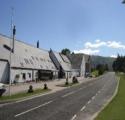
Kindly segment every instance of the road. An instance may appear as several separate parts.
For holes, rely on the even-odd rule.
[[[28,100],[14,103],[0,107],[0,120],[71,120],[75,119],[77,113],[79,113],[79,111],[85,109],[85,107],[84,107],[87,103],[90,104],[92,99],[94,99],[98,102],[100,101],[95,99],[97,98],[95,96],[100,93],[100,94],[102,93],[98,91],[101,91],[105,86],[105,90],[108,91],[108,90],[113,91],[115,90],[116,84],[115,74],[112,72],[109,73],[105,74],[102,76],[93,81],[82,84],[66,89],[57,92],[52,94],[42,96]],[[108,95],[108,92],[104,92],[106,93],[102,96],[104,97]]]

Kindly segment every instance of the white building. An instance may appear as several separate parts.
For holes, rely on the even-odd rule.
[[[51,50],[49,51],[37,48],[37,47],[27,44],[18,40],[15,40],[14,45],[14,50],[12,53],[12,39],[11,39],[8,37],[0,34],[0,82],[7,83],[9,83],[9,80],[11,80],[11,83],[16,82],[27,82],[32,81],[43,80],[59,78],[69,78],[73,76],[84,76],[87,71],[88,73],[90,69],[88,69],[90,66],[89,57],[86,58],[83,54],[72,54],[68,56],[68,57],[64,55],[57,52]],[[11,65],[10,63],[10,55],[11,57]]]
[[[85,77],[87,75],[85,74],[90,74],[91,70],[91,59],[89,55],[81,54],[72,54],[68,55],[69,60],[70,59],[72,67],[72,75],[75,76],[81,76]]]
[[[61,78],[68,78],[66,77],[70,78],[72,75],[72,66],[70,61],[67,56],[64,55],[60,53],[50,50],[50,57],[55,65],[59,72],[58,77]]]
[[[15,40],[15,42],[14,53],[11,52],[11,81],[14,82],[26,82],[34,80],[43,79],[49,79],[56,78],[58,75],[58,71],[52,61],[49,56],[49,52],[45,50],[37,48],[33,46],[29,45],[17,40]],[[5,82],[5,83],[9,81],[9,69],[10,53],[11,49],[10,44],[11,43],[13,42],[10,42],[10,38],[6,37],[7,36],[0,35],[0,82]]]

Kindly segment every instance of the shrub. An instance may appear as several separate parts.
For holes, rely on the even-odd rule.
[[[67,77],[66,80],[65,85],[68,85],[69,84],[68,79]]]
[[[32,93],[33,91],[33,87],[34,86],[30,85],[28,91],[28,93]]]
[[[72,79],[72,83],[78,83],[78,79],[74,76]]]
[[[44,85],[44,89],[48,89],[48,87],[46,83]]]

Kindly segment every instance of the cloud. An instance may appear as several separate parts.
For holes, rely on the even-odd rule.
[[[125,49],[125,45],[121,44],[121,42],[112,41],[108,41],[107,44],[108,47],[112,48],[116,48],[117,49],[118,48]]]
[[[81,50],[74,50],[74,53],[82,53],[92,55],[94,55],[100,52],[100,51],[96,49],[97,50],[87,49],[83,49]]]
[[[116,58],[117,58],[117,55],[112,55],[109,57]]]
[[[86,42],[84,46],[86,47],[84,48],[98,48],[102,46],[105,46],[106,44],[107,43],[99,40],[96,40],[95,43],[87,42]]]
[[[95,40],[95,43],[90,42],[86,42],[84,46],[86,47],[84,48],[94,48],[107,47],[117,49],[125,49],[125,44],[124,46],[121,42],[111,41],[107,41],[107,42],[99,40]]]
[[[84,48],[80,50],[74,50],[74,53],[83,53],[87,54],[92,55],[98,54],[100,51],[101,47],[105,47],[113,49],[125,49],[125,45],[120,42],[114,41],[102,41],[98,39],[93,42],[87,42],[84,44]],[[110,57],[118,57],[114,55],[113,55]]]

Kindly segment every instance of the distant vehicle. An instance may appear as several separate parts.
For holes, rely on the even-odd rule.
[[[4,95],[3,94],[6,90],[5,85],[2,83],[0,83],[0,96]]]

